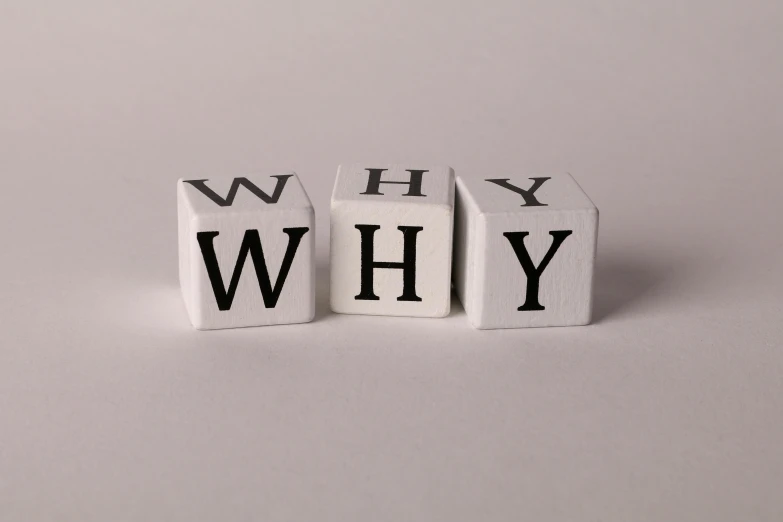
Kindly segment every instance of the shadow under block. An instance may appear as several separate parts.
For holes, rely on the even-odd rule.
[[[443,166],[354,164],[339,166],[331,202],[331,309],[337,313],[422,317],[443,317],[449,315],[451,286],[450,282],[454,204],[454,174],[451,168]]]
[[[179,179],[178,185],[179,265],[180,285],[190,320],[197,329],[214,329],[307,322],[313,320],[315,309],[314,210],[308,197],[295,172],[273,175],[249,175],[245,177],[218,177],[206,179]]]
[[[456,291],[472,325],[484,329],[585,325],[591,321],[593,277],[597,243],[598,210],[569,174],[516,176],[510,178],[484,177],[458,177],[456,183],[456,203],[454,265],[454,280]]]

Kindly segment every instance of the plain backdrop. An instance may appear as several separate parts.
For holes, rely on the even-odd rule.
[[[783,3],[777,0],[549,1],[139,1],[135,2],[3,0],[0,11],[0,521],[145,521],[154,520],[429,521],[780,521],[783,517],[783,210]],[[498,331],[473,331],[457,301],[449,318],[436,320],[332,315],[328,310],[328,213],[330,192],[338,164],[351,161],[448,163],[459,173],[497,176],[570,171],[601,210],[594,324],[586,327]],[[317,210],[318,318],[306,325],[198,332],[189,325],[178,289],[175,180],[288,169],[298,172]]]

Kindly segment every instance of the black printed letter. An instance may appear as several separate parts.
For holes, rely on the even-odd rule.
[[[306,227],[296,227],[294,228],[284,228],[283,232],[289,236],[288,244],[274,288],[272,288],[258,231],[254,229],[246,230],[241,245],[237,261],[227,291],[225,288],[213,244],[213,239],[220,234],[215,231],[197,233],[197,238],[219,310],[223,311],[230,310],[247,255],[250,253],[263,299],[266,308],[275,308],[302,237],[310,229]]]
[[[250,181],[246,178],[240,177],[234,179],[229,190],[227,197],[223,199],[211,189],[204,184],[207,179],[199,180],[184,180],[184,182],[192,185],[219,206],[224,207],[232,205],[238,191],[240,185],[244,186],[249,191],[266,203],[271,204],[277,203],[288,180],[292,175],[288,174],[282,175],[269,176],[278,179],[273,193],[271,197],[257,187]]]
[[[512,191],[519,194],[523,197],[525,202],[522,206],[548,206],[548,205],[540,203],[536,198],[534,194],[540,188],[543,183],[552,178],[546,177],[538,177],[534,178],[528,178],[534,181],[532,186],[529,190],[524,190],[509,183],[509,179],[487,179],[485,180]]]
[[[374,260],[374,233],[381,227],[378,225],[356,224],[355,228],[359,230],[361,235],[361,292],[355,296],[355,300],[379,300],[373,289],[373,274],[375,268],[388,269],[403,269],[403,293],[396,301],[421,301],[422,299],[417,296],[415,288],[416,276],[416,242],[418,233],[424,227],[406,226],[400,226],[396,228],[403,233],[403,262],[380,262]]]
[[[363,195],[384,195],[379,192],[380,183],[409,185],[408,193],[403,196],[411,196],[426,197],[421,192],[422,178],[423,174],[429,170],[406,170],[411,174],[410,181],[406,182],[400,181],[381,181],[381,174],[388,169],[376,169],[368,168],[369,176],[367,188],[365,192],[361,193]]]
[[[537,268],[535,267],[525,246],[524,239],[529,233],[527,232],[506,232],[503,234],[511,244],[518,259],[527,277],[526,302],[517,309],[520,311],[540,311],[546,308],[539,303],[539,288],[540,278],[546,268],[565,239],[572,234],[572,230],[561,230],[559,231],[550,231],[553,241],[548,251]]]

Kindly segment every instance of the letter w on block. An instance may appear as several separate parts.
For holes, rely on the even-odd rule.
[[[260,189],[245,177],[240,177],[234,178],[227,195],[224,199],[206,185],[207,179],[197,180],[184,180],[185,183],[189,183],[210,199],[216,204],[222,207],[232,206],[240,186],[244,186],[249,191],[267,204],[273,204],[277,203],[289,178],[291,178],[292,174],[269,176],[278,179],[271,197]]]
[[[213,231],[197,233],[197,238],[219,310],[223,311],[230,310],[236,293],[240,278],[247,255],[251,255],[265,308],[275,308],[300,243],[303,236],[309,231],[308,227],[283,228],[283,231],[289,238],[288,244],[274,288],[271,283],[258,231],[254,229],[246,230],[243,238],[235,267],[228,288],[225,287],[218,263],[213,241],[220,232]]]

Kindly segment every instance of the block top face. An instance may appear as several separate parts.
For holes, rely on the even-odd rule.
[[[252,174],[228,177],[224,176],[204,178],[183,178],[178,181],[178,190],[182,191],[189,206],[195,214],[211,214],[287,210],[298,208],[311,209],[312,205],[295,172],[289,171],[273,175],[261,174]]]
[[[570,174],[562,173],[561,174],[499,175],[474,176],[468,177],[458,176],[457,185],[468,194],[480,213],[488,214],[561,210],[596,210],[595,206]]]
[[[339,166],[331,202],[387,202],[454,206],[454,172],[449,166],[424,166],[416,164],[344,164]]]

